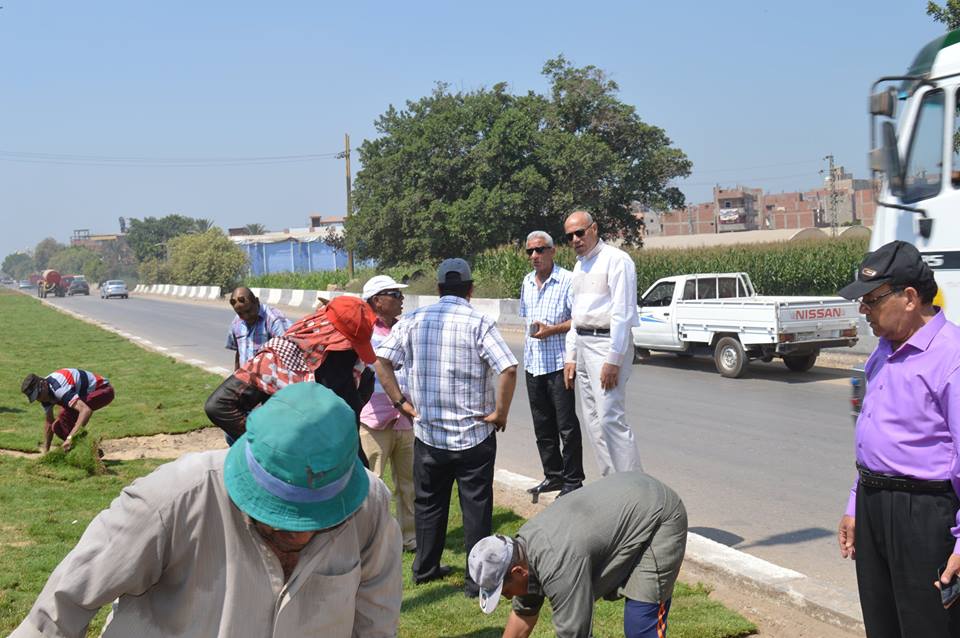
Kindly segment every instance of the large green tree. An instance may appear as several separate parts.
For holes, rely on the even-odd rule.
[[[1,267],[3,272],[16,279],[25,279],[29,274],[35,270],[34,261],[30,255],[22,252],[8,254],[4,259]]]
[[[169,255],[166,274],[163,268],[157,268],[157,277],[168,276],[172,282],[181,285],[219,285],[224,290],[229,290],[236,286],[247,266],[247,255],[219,229],[214,228],[204,233],[180,236],[169,241]]]
[[[126,239],[138,262],[148,259],[165,259],[167,250],[166,243],[172,238],[196,232],[198,227],[196,219],[177,214],[172,214],[161,218],[147,217],[142,220],[135,218],[130,218]]]
[[[543,73],[551,81],[551,95],[510,95],[505,84],[470,92],[452,92],[442,83],[430,95],[408,103],[402,111],[391,106],[376,122],[379,138],[364,141],[359,150],[362,166],[354,186],[355,213],[347,220],[347,242],[362,257],[373,257],[385,265],[456,255],[472,256],[489,247],[522,240],[530,230],[544,229],[558,238],[564,217],[578,206],[591,210],[605,236],[620,236],[629,241],[638,240],[640,224],[630,211],[631,202],[638,201],[651,206],[677,208],[685,203],[681,191],[669,185],[672,179],[689,175],[691,163],[659,127],[642,122],[635,109],[617,98],[618,86],[595,66],[576,68],[561,56],[544,64]]]
[[[34,250],[34,261],[36,269],[41,270],[46,269],[48,264],[53,256],[66,248],[64,245],[58,242],[53,237],[47,237],[38,243]]]
[[[56,270],[64,275],[86,274],[89,269],[92,273],[93,266],[87,265],[100,261],[100,257],[97,253],[90,249],[82,246],[71,246],[55,254],[48,263],[48,267]]]
[[[954,30],[960,28],[960,0],[946,0],[943,6],[932,1],[928,1],[926,11],[927,15],[931,16],[937,22],[944,24],[948,30]]]

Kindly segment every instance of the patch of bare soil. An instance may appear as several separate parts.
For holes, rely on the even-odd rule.
[[[101,445],[107,460],[130,460],[146,458],[174,459],[185,453],[227,448],[222,430],[212,427],[181,434],[161,434],[150,436],[104,440]]]

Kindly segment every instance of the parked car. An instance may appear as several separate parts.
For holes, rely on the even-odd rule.
[[[75,277],[71,282],[67,292],[68,296],[78,295],[80,294],[89,296],[90,291],[88,282],[83,278],[79,277]]]
[[[128,291],[124,281],[120,280],[108,280],[100,287],[100,294],[101,298],[108,299],[112,297],[119,297],[124,299],[128,299]]]
[[[21,289],[28,289],[33,287],[33,286],[29,280],[21,280],[17,286]]]

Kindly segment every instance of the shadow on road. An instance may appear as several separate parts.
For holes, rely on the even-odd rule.
[[[848,371],[840,369],[816,367],[807,372],[795,372],[788,370],[782,362],[778,361],[767,363],[757,361],[749,363],[740,379],[729,379],[732,384],[742,379],[760,379],[791,384],[805,384],[831,380],[846,379],[851,375]],[[692,357],[678,357],[672,354],[654,353],[642,362],[634,364],[634,368],[652,367],[669,368],[701,373],[708,373],[720,377],[711,358],[698,356]]]
[[[756,547],[796,544],[833,536],[835,532],[824,528],[808,528],[772,535],[759,540],[740,545],[745,539],[738,535],[722,529],[707,527],[691,527],[688,531],[698,534],[721,544],[740,550]]]
[[[728,531],[710,527],[690,527],[688,531],[699,535],[724,545],[732,547],[742,542],[744,538]]]

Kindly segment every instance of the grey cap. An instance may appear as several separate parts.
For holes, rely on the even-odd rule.
[[[472,277],[471,270],[469,265],[463,258],[450,258],[443,261],[438,268],[437,277],[438,283],[449,283],[472,282]]]

